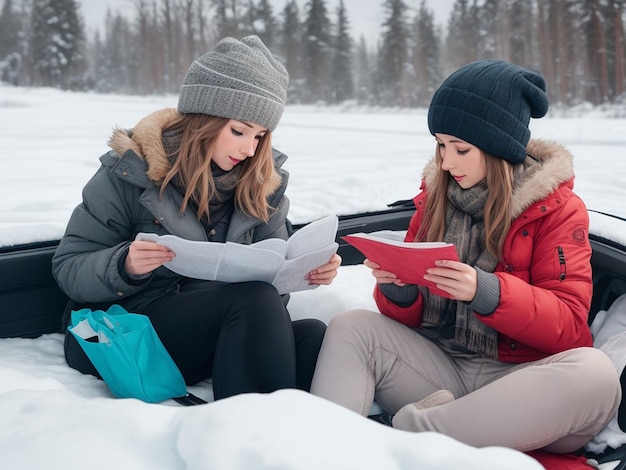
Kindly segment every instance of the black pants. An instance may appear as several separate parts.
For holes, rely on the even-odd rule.
[[[188,385],[212,377],[214,397],[218,399],[248,392],[270,392],[285,388],[297,388],[309,390],[317,358],[325,330],[325,323],[315,319],[308,319],[292,322],[280,296],[274,287],[263,282],[225,283],[192,282],[182,286],[179,292],[154,301],[139,313],[149,316],[158,335],[180,370]],[[70,332],[66,332],[65,353],[68,364],[80,372],[99,375]]]

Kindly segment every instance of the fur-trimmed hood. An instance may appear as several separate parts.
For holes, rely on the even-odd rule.
[[[145,117],[131,130],[116,128],[108,142],[109,147],[121,155],[130,149],[146,162],[148,167],[147,176],[156,183],[160,183],[165,177],[171,166],[164,149],[161,136],[163,129],[172,122],[181,116],[175,108],[166,108],[154,112]]]
[[[527,154],[533,157],[541,163],[541,168],[524,179],[519,187],[515,189],[512,202],[512,215],[513,219],[517,218],[521,213],[534,203],[543,199],[553,192],[562,184],[567,183],[573,188],[574,169],[573,164],[573,156],[565,147],[557,142],[534,139],[529,142],[527,149]],[[423,182],[426,189],[433,183],[436,174],[439,169],[433,156],[425,168],[423,175]]]

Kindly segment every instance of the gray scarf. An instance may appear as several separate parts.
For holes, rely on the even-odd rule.
[[[468,189],[462,189],[455,181],[451,180],[448,187],[448,205],[446,213],[446,232],[443,240],[456,246],[460,260],[472,266],[476,266],[487,272],[493,272],[499,261],[487,251],[484,245],[484,208],[488,192],[485,181]],[[421,286],[420,290],[425,300],[423,320],[426,324],[430,324],[439,335],[452,340],[453,347],[465,351],[475,352],[488,357],[497,358],[498,344],[498,333],[477,319],[466,302],[452,300],[436,295],[430,295],[429,290]]]
[[[241,165],[237,165],[231,171],[225,171],[221,169],[213,162],[211,162],[211,169],[216,191],[208,202],[209,204],[209,219],[203,218],[201,222],[207,233],[218,223],[222,221],[226,223],[225,227],[227,229],[230,216],[234,207],[234,197],[236,188],[241,170]],[[171,164],[179,157],[176,151],[180,144],[181,132],[168,132],[163,134],[162,139],[163,145]],[[179,193],[184,195],[187,189],[181,180],[178,174],[172,179],[172,183]],[[197,213],[198,203],[193,196],[189,202],[193,210]]]

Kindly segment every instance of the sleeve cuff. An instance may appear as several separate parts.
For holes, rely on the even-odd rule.
[[[125,283],[132,286],[138,286],[143,284],[147,279],[151,277],[152,273],[147,273],[140,275],[132,275],[126,272],[125,266],[125,262],[129,251],[129,246],[125,246],[122,250],[118,259],[118,269],[120,276]]]
[[[419,292],[417,286],[412,284],[403,286],[398,286],[394,284],[378,284],[378,287],[383,295],[392,302],[398,306],[404,308],[411,306],[417,299]]]
[[[500,302],[500,284],[499,279],[495,274],[485,272],[479,268],[475,267],[477,274],[477,291],[475,297],[469,305],[472,310],[481,315],[491,315],[496,309]]]

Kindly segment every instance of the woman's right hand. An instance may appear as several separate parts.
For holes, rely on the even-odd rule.
[[[140,241],[136,240],[130,243],[128,254],[125,261],[125,266],[126,272],[130,275],[141,275],[149,273],[155,270],[166,262],[171,261],[175,255],[169,248],[151,241]]]
[[[365,259],[363,264],[368,268],[372,269],[372,274],[375,278],[378,284],[387,284],[392,283],[399,286],[403,286],[407,284],[397,279],[397,276],[393,273],[386,271],[380,269],[380,265],[369,260],[370,259]]]

